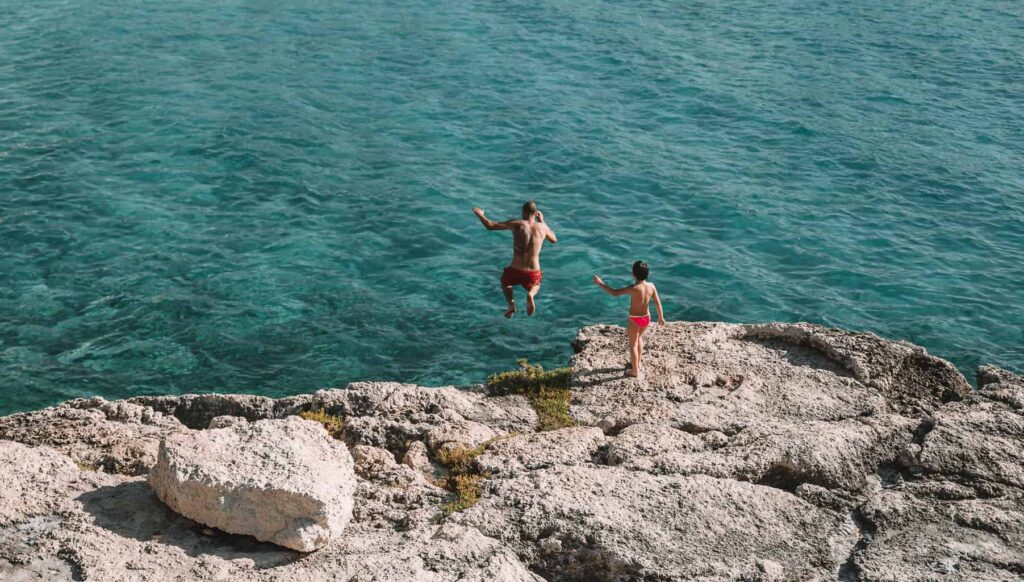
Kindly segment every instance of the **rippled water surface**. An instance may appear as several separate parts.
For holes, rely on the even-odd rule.
[[[624,321],[626,306],[590,285],[591,272],[624,285],[634,258],[648,259],[672,320],[813,321],[914,341],[970,372],[980,362],[1024,371],[1024,13],[1018,1],[593,1],[271,1],[5,0],[0,3],[0,412],[35,408],[67,398],[218,390],[280,395],[378,377],[433,385],[476,382],[522,355],[552,367],[566,362],[575,329],[590,323]],[[508,234],[485,232],[470,213],[474,204],[507,219],[529,198],[537,199],[561,241],[544,252],[545,281],[536,318],[504,321],[498,277],[510,254]]]

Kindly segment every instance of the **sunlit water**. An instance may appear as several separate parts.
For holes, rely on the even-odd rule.
[[[391,379],[432,385],[472,383],[524,356],[549,366],[566,363],[575,330],[590,323],[624,323],[626,304],[602,295],[588,280],[597,271],[613,284],[626,284],[632,260],[647,259],[672,320],[813,321],[915,341],[969,373],[981,362],[1024,371],[1024,11],[1016,0],[810,2],[522,0],[448,2],[3,0],[0,4],[0,413],[38,407],[72,397],[220,391],[284,395],[365,379]],[[511,253],[508,234],[483,231],[470,212],[478,204],[496,218],[511,218],[525,199],[537,199],[561,241],[543,253],[545,276],[537,317],[504,321],[498,278]]]

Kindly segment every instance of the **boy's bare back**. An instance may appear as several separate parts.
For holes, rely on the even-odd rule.
[[[649,314],[649,303],[656,293],[656,289],[654,285],[647,281],[642,281],[630,287],[631,306],[629,314],[633,316],[642,316]]]

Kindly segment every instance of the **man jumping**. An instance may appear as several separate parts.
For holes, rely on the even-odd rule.
[[[527,289],[527,315],[533,315],[536,309],[535,298],[540,286],[543,274],[540,268],[539,255],[545,239],[553,244],[557,242],[555,234],[544,222],[542,213],[538,210],[535,202],[526,202],[522,208],[522,219],[494,222],[486,218],[482,209],[474,207],[474,212],[487,230],[511,230],[513,234],[513,258],[510,266],[506,267],[501,278],[501,286],[509,307],[504,316],[510,319],[517,310],[513,295],[513,287],[518,284]]]

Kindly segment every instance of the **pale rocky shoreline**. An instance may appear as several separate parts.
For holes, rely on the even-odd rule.
[[[538,433],[536,412],[523,396],[489,396],[483,386],[438,389],[376,381],[286,398],[214,394],[133,398],[125,401],[77,400],[0,420],[0,580],[486,581],[689,580],[1020,580],[1024,567],[1024,378],[993,367],[982,367],[975,390],[951,364],[907,343],[804,324],[674,323],[649,335],[645,379],[623,378],[625,330],[595,325],[581,330],[573,343],[571,415],[579,426]],[[344,419],[343,440],[331,454],[354,459],[353,487],[323,494],[352,497],[351,521],[333,517],[337,534],[316,551],[304,553],[207,527],[177,514],[161,501],[146,479],[161,454],[161,441],[201,444],[207,435],[225,435],[243,419],[254,425],[320,409]],[[452,496],[437,485],[439,451],[488,444],[473,469],[486,476],[478,504],[448,516],[441,508]],[[318,432],[302,437],[321,444],[327,433],[308,421]]]

